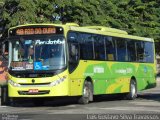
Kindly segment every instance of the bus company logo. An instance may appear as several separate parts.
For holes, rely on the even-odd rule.
[[[94,67],[94,73],[104,73],[104,68],[99,66],[95,66],[97,67]]]
[[[128,68],[124,69],[119,69],[115,71],[115,73],[124,74],[129,74],[133,72],[132,68]]]
[[[38,45],[46,45],[59,44],[64,44],[66,42],[59,39],[57,40],[51,40],[49,39],[48,41],[36,40],[35,44]]]

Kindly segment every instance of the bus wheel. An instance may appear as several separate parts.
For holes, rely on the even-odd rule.
[[[130,83],[130,91],[127,95],[127,99],[132,100],[134,100],[137,96],[137,86],[135,80],[131,80]]]
[[[83,94],[79,100],[78,103],[81,104],[87,104],[90,102],[88,101],[93,101],[93,87],[91,82],[85,81],[83,89]]]
[[[9,101],[8,92],[8,86],[7,85],[3,85],[2,87],[1,85],[1,105],[9,105]]]

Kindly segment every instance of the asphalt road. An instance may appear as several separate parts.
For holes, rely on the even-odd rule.
[[[34,106],[34,104],[30,101],[25,101],[27,100],[22,101],[14,106],[0,106],[0,119],[5,120],[88,120],[94,120],[98,119],[100,120],[119,119],[123,120],[130,119],[138,120],[147,119],[155,119],[159,120],[160,118],[160,78],[157,79],[158,86],[155,88],[147,90],[140,92],[136,100],[125,100],[121,97],[117,95],[100,96],[93,102],[89,104],[85,105],[80,105],[76,103],[76,100],[71,98],[70,100],[62,99],[58,100],[48,101],[42,106]]]

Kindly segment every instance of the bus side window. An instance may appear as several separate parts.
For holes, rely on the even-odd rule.
[[[117,59],[118,61],[122,61],[122,62],[126,61],[127,57],[126,48],[126,42],[124,38],[116,38],[117,52]]]
[[[93,36],[94,41],[94,45],[95,59],[98,60],[105,60],[106,56],[105,55],[105,46],[104,37],[103,37],[99,35],[94,35],[96,36]]]
[[[144,56],[144,45],[142,41],[138,41],[136,42],[137,56],[137,62],[144,62],[145,61]]]
[[[128,40],[127,43],[127,51],[128,57],[128,61],[135,62],[136,60],[136,50],[135,41],[133,40]]]
[[[145,58],[146,62],[153,63],[154,61],[153,57],[154,59],[153,54],[154,56],[153,49],[153,43],[151,42],[145,42],[145,49],[144,47],[145,51],[144,50],[145,54]]]
[[[117,60],[115,59],[116,57],[116,53],[115,44],[115,40],[112,39],[112,37],[108,37],[110,36],[106,37],[105,38],[106,52],[106,56],[107,60],[112,61]]]
[[[80,58],[84,60],[93,60],[94,58],[94,54],[93,39],[92,34],[86,33],[80,33],[79,38],[80,43],[79,41],[80,47]]]

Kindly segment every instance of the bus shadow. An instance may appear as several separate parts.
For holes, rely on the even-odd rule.
[[[10,106],[15,107],[57,107],[75,105],[79,105],[78,101],[78,97],[61,97],[63,98],[59,98],[53,99],[55,98],[47,99],[46,99],[44,104],[39,104],[35,105],[33,101],[29,99],[23,99],[14,101],[14,104],[10,104]],[[117,101],[124,100],[124,99],[123,95],[120,95],[117,94],[113,95],[102,95],[94,96],[94,101],[90,103],[95,103],[107,101]]]
[[[46,99],[44,103],[45,104],[34,104],[33,100],[27,99],[16,100],[14,104],[10,104],[10,106],[15,107],[56,107],[54,108],[59,107],[63,106],[62,107],[75,105],[79,105],[78,102],[78,98],[76,97],[64,97],[60,98],[56,98],[56,99],[54,98]],[[94,101],[90,103],[95,103],[114,101],[123,101],[127,100],[128,101],[125,96],[124,94],[116,94],[112,95],[102,95],[94,96]],[[142,94],[138,94],[137,98],[135,99],[138,100],[152,100],[160,102],[160,93],[146,93]]]
[[[160,102],[160,93],[146,93],[142,94],[138,94],[137,98],[139,99],[146,100],[151,100]]]
[[[116,101],[125,100],[125,94],[113,94],[111,95],[100,95],[94,96],[94,102],[98,102],[111,101]]]
[[[44,103],[41,103],[41,101],[38,105],[36,102],[36,104],[32,101],[34,100],[28,99],[20,99],[13,102],[15,103],[11,103],[10,106],[15,107],[55,107],[66,106],[70,105],[77,104],[77,102],[76,98],[58,98],[54,99],[56,98],[53,98],[49,99],[44,99]],[[36,101],[39,102],[39,100]]]

